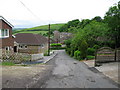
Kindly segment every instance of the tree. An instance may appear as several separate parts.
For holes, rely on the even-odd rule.
[[[92,21],[95,20],[98,22],[101,22],[102,20],[103,19],[99,16],[97,16],[93,18]]]
[[[110,27],[110,29],[108,33],[109,37],[111,37],[111,39],[115,41],[115,48],[116,48],[120,47],[120,0],[117,5],[112,7],[110,7],[110,8],[106,14],[107,15],[103,18],[105,18],[105,22],[107,22],[109,27]]]

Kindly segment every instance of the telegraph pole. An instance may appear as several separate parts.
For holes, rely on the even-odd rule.
[[[50,54],[50,25],[49,23],[48,32],[48,57]]]

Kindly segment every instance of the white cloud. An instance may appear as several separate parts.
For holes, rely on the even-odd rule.
[[[33,26],[46,24],[53,23],[59,23],[63,22],[63,23],[73,19],[86,19],[86,18],[90,19],[96,16],[101,16],[102,18],[107,10],[108,12],[109,7],[113,5],[113,4],[118,2],[120,0],[0,0],[0,3],[3,3],[0,6],[0,14],[10,21],[15,27],[21,26],[22,27],[30,27],[30,25]],[[21,1],[36,15],[31,14],[24,6],[24,5],[19,2]]]

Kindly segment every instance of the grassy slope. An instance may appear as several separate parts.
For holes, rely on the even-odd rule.
[[[41,33],[41,34],[49,32],[48,31],[48,25],[42,25],[44,26],[40,26],[26,29],[18,30],[13,32],[13,34],[22,33],[32,33],[37,34]],[[57,30],[62,26],[65,24],[51,24],[51,30]]]

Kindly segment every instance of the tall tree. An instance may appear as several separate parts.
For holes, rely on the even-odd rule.
[[[120,2],[119,0],[118,4],[110,8],[106,14],[105,18],[104,16],[106,23],[107,21],[109,28],[110,26],[110,29],[108,33],[108,34],[111,38],[112,39],[115,41],[115,48],[116,48],[120,47]]]

